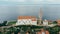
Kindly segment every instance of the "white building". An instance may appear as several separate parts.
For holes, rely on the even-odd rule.
[[[60,34],[60,30],[59,33]]]
[[[43,25],[48,25],[48,21],[46,19],[43,21]]]
[[[37,25],[37,19],[33,16],[19,16],[17,21],[16,25]]]

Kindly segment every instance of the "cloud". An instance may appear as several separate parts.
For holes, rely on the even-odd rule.
[[[31,2],[35,4],[38,3],[38,4],[43,2],[45,0],[31,0]]]
[[[10,0],[8,1],[19,2],[25,2],[25,0]]]
[[[22,4],[60,4],[60,0],[0,0],[0,4],[3,5],[7,4],[5,5],[11,5]],[[1,2],[2,1],[4,2]]]
[[[50,2],[57,3],[55,2],[59,3],[58,2],[60,3],[60,0],[47,0],[45,1]]]
[[[60,0],[46,0],[46,2],[48,2],[50,4],[60,4]]]
[[[43,1],[52,2],[60,2],[60,0],[0,0],[1,1],[8,1],[19,2],[31,1],[32,2],[39,2]]]
[[[31,0],[34,2],[39,2],[44,0]]]
[[[15,2],[25,2],[27,0],[0,0],[0,1],[4,1]]]

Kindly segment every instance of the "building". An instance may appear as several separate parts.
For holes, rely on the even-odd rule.
[[[48,20],[50,26],[52,23],[54,22],[52,20]]]
[[[60,27],[60,20],[57,20],[57,23]]]
[[[33,16],[19,16],[17,21],[16,25],[37,25],[37,18]]]
[[[38,25],[41,25],[42,23],[41,24],[42,20],[42,11],[40,7],[39,19],[38,18],[39,22]]]
[[[43,22],[43,25],[48,25],[48,20],[45,19]]]
[[[49,34],[49,31],[43,29],[42,28],[40,32],[39,30],[36,34]]]
[[[60,30],[59,33],[60,34]]]
[[[20,34],[20,32],[17,33]]]
[[[26,32],[26,34],[31,34],[28,32]]]

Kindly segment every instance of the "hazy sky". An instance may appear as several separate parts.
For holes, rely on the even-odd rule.
[[[38,16],[40,9],[41,8],[42,8],[43,14],[43,19],[53,20],[60,19],[60,0],[0,0],[0,22],[7,20],[16,20],[18,16],[24,15],[22,16],[26,15],[24,16],[34,16],[38,17]]]

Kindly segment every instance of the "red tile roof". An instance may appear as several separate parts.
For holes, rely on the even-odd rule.
[[[32,21],[36,21],[36,17],[34,16],[18,16],[18,19],[32,19]]]
[[[57,20],[59,27],[60,25],[60,20]]]

